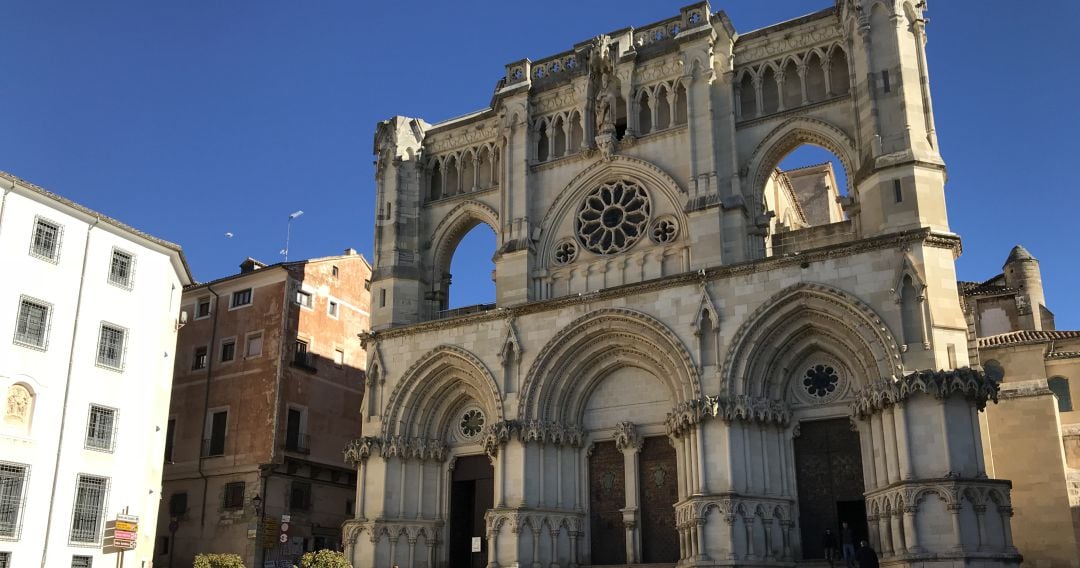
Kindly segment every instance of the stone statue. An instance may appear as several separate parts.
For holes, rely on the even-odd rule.
[[[596,120],[597,130],[602,134],[609,130],[614,131],[615,125],[615,111],[617,100],[614,90],[610,82],[608,73],[601,76],[600,90],[596,97]]]
[[[9,424],[24,425],[29,422],[29,418],[32,396],[27,388],[22,385],[16,384],[9,387],[7,394],[4,422]]]

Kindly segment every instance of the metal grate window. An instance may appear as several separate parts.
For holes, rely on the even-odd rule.
[[[93,558],[89,556],[76,555],[72,557],[71,568],[92,568],[92,564]]]
[[[77,488],[72,518],[70,537],[70,542],[75,543],[96,544],[100,542],[102,525],[102,518],[109,487],[109,482],[108,478],[80,474],[77,479]]]
[[[85,446],[88,449],[112,452],[114,448],[114,442],[116,427],[116,410],[111,408],[91,404],[89,415],[86,435]]]
[[[0,552],[0,568],[11,568],[11,552]]]
[[[244,507],[245,485],[244,481],[226,483],[224,487],[223,502],[223,509],[238,509]]]
[[[134,255],[125,251],[118,249],[113,249],[108,280],[111,284],[129,289],[132,287],[132,280],[134,265]]]
[[[58,261],[62,230],[62,225],[39,217],[35,219],[34,231],[31,240],[30,255],[53,262]]]
[[[0,538],[6,538],[15,539],[19,537],[20,529],[21,512],[24,504],[25,489],[29,471],[29,466],[5,462],[0,462]],[[0,564],[0,568],[5,565]]]
[[[25,296],[21,296],[20,300],[14,340],[17,344],[40,349],[47,349],[49,325],[52,306],[45,302]]]
[[[97,365],[116,370],[123,370],[123,365],[126,334],[126,329],[106,323],[101,323],[97,359]]]

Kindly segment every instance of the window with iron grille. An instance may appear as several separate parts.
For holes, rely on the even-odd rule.
[[[77,555],[72,557],[71,568],[92,568],[92,557],[88,556]]]
[[[176,493],[173,493],[170,497],[169,511],[171,516],[176,517],[181,517],[185,515],[188,508],[187,504],[188,498],[187,492],[180,492]]]
[[[221,346],[221,361],[226,362],[233,361],[235,357],[235,353],[236,341],[231,339],[223,342]]]
[[[11,568],[11,552],[0,552],[0,568]]]
[[[71,543],[96,544],[100,543],[102,524],[102,519],[109,487],[109,482],[108,478],[79,474],[77,480],[77,488],[72,518],[71,530],[69,539]]]
[[[21,296],[19,305],[14,342],[24,346],[40,349],[47,349],[48,335],[52,305],[45,302],[26,296]]]
[[[126,329],[121,327],[106,323],[102,323],[100,329],[97,359],[97,365],[115,370],[123,370],[123,365],[126,337]]]
[[[111,408],[91,404],[89,414],[85,444],[86,449],[112,452],[114,448],[114,438],[116,419],[116,410]]]
[[[17,539],[20,533],[21,512],[23,508],[23,502],[29,469],[26,465],[4,462],[0,462],[0,538]]]
[[[223,509],[238,509],[242,508],[244,504],[245,488],[245,482],[240,481],[236,482],[230,482],[225,484],[223,498]]]
[[[31,255],[54,263],[58,261],[62,232],[62,225],[40,217],[35,218],[34,230],[31,241],[30,253]]]
[[[252,289],[248,288],[240,291],[233,292],[231,298],[230,308],[236,308],[242,306],[248,305],[252,303]]]
[[[114,248],[112,254],[108,282],[112,284],[129,290],[132,286],[134,264],[135,258],[133,254],[119,249]]]
[[[289,505],[290,510],[297,511],[305,511],[310,509],[311,505],[311,492],[312,488],[310,483],[295,481],[291,483]]]

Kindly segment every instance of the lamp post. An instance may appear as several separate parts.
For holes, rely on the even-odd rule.
[[[301,210],[297,210],[289,215],[287,223],[287,235],[285,247],[283,250],[284,260],[287,261],[288,259],[290,236],[291,238],[291,222],[305,213]]]
[[[254,511],[256,520],[254,549],[254,554],[256,566],[262,565],[263,558],[261,534],[263,522],[262,515],[262,497],[257,493],[251,500],[252,507]]]

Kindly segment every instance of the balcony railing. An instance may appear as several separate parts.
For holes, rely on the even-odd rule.
[[[296,434],[287,434],[285,442],[285,447],[286,451],[302,453],[306,454],[310,453],[310,439],[309,435],[302,433]]]
[[[496,305],[497,304],[492,303],[488,304],[480,304],[439,311],[436,315],[436,319],[445,319],[476,313],[478,313],[495,309]]]

